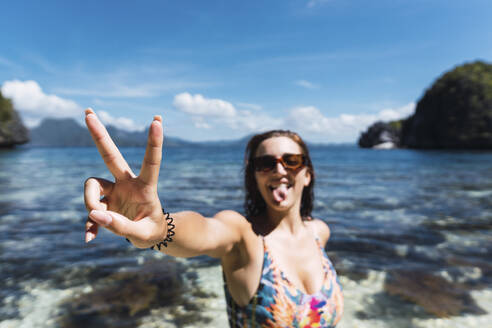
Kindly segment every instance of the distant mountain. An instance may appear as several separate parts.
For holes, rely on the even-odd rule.
[[[239,139],[231,140],[227,140],[209,141],[197,142],[197,144],[205,146],[209,146],[230,147],[238,147],[245,148],[248,142],[253,135],[253,134],[245,136]]]
[[[73,119],[69,118],[65,119],[61,119],[47,118],[42,121],[40,125],[30,130],[30,136],[31,140],[27,145],[33,147],[91,147],[95,145],[86,127],[82,126]],[[246,145],[254,134],[250,134],[239,139],[231,140],[208,141],[196,142],[188,141],[180,138],[165,136],[164,141],[164,147],[235,147],[245,149]],[[141,131],[126,131],[107,124],[106,128],[117,146],[122,147],[145,147],[147,143],[148,129]],[[328,144],[318,144],[308,143],[308,146],[325,146]]]
[[[79,124],[73,119],[57,119],[49,118],[43,120],[40,125],[30,130],[31,142],[27,145],[35,147],[90,147],[94,145],[93,141],[87,129]],[[147,143],[148,130],[131,132],[122,130],[108,124],[107,129],[116,144],[120,147],[145,147]],[[164,147],[190,146],[197,145],[197,143],[186,141],[182,139],[173,137],[165,137],[164,142]]]
[[[76,146],[80,146],[80,147],[93,145],[92,139],[87,130],[83,128],[73,119],[44,119],[40,125],[30,130],[31,142],[27,145],[34,146],[45,147],[54,146],[65,147]]]

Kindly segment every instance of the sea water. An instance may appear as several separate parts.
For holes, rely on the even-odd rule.
[[[492,152],[453,151],[370,150],[349,146],[312,146],[310,150],[316,174],[314,217],[322,219],[330,225],[332,235],[326,249],[338,272],[345,294],[345,313],[339,327],[492,327],[492,264]],[[0,152],[0,327],[76,327],[88,322],[93,326],[136,327],[223,327],[227,326],[222,287],[222,275],[218,260],[203,257],[177,260],[153,251],[135,249],[121,238],[101,229],[97,238],[89,244],[84,244],[84,226],[87,214],[83,200],[83,183],[90,175],[113,180],[95,148],[20,148]],[[163,206],[170,211],[193,210],[210,217],[224,208],[243,212],[243,148],[210,146],[169,148],[164,150],[158,190]],[[435,282],[427,288],[452,305],[429,298],[428,303],[408,294],[416,287],[396,281],[397,288],[408,289],[402,293],[395,292],[390,282],[409,273],[416,281]],[[145,149],[123,148],[122,153],[134,171],[138,173]],[[157,286],[180,286],[176,292],[163,296],[150,286],[160,277]],[[116,302],[109,294],[119,295],[117,300],[125,298],[120,289],[137,284],[130,292],[129,305]],[[137,280],[147,272],[158,272],[145,281]],[[107,286],[121,280],[121,284],[110,292]],[[138,301],[140,293],[147,296]]]

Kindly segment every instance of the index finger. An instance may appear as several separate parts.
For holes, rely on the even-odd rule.
[[[135,176],[111,138],[105,127],[99,120],[93,110],[89,108],[85,112],[86,116],[85,118],[86,124],[102,158],[110,171],[116,179],[122,179]]]

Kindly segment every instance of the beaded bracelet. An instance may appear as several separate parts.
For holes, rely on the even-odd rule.
[[[173,223],[173,218],[171,217],[169,212],[165,212],[163,208],[163,214],[165,214],[168,228],[166,238],[162,241],[151,247],[150,248],[150,249],[155,250],[156,247],[160,252],[162,246],[166,247],[168,246],[168,242],[172,242],[174,238],[172,238],[175,234],[174,230],[175,226]]]
[[[166,247],[168,246],[168,242],[172,242],[174,238],[172,238],[175,234],[174,230],[175,226],[173,223],[173,218],[171,217],[169,212],[165,212],[163,208],[163,214],[167,215],[166,216],[166,219],[168,228],[166,238],[162,241],[150,247],[149,249],[153,250],[156,248],[160,251],[162,246]],[[131,243],[130,242],[129,238],[125,238],[127,242]]]

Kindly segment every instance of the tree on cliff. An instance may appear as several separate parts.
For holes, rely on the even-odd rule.
[[[402,128],[401,144],[405,147],[434,149],[441,148],[472,149],[492,149],[492,65],[479,61],[457,67],[441,76],[425,93],[416,106],[416,112],[405,121]]]
[[[11,100],[3,97],[3,96],[0,90],[0,147],[12,147],[18,144],[22,144],[29,141],[28,131],[21,121],[20,117],[13,107]]]

